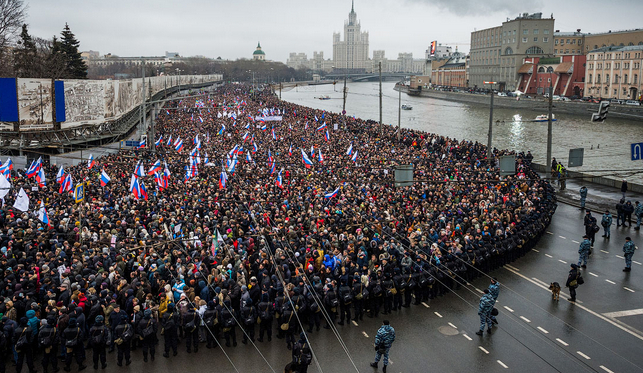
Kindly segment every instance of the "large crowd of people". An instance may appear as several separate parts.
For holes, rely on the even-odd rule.
[[[157,347],[166,359],[180,350],[196,354],[200,349],[237,346],[237,342],[268,343],[274,335],[293,351],[293,366],[304,372],[311,359],[306,334],[320,332],[320,328],[338,328],[365,317],[378,317],[446,294],[462,284],[520,257],[539,240],[557,207],[552,187],[529,168],[529,159],[518,153],[515,176],[502,176],[483,145],[405,128],[398,134],[393,127],[280,101],[268,90],[250,94],[247,86],[230,84],[191,98],[168,102],[156,119],[156,138],[148,140],[145,148],[127,150],[62,168],[63,179],[69,174],[75,182],[86,181],[85,199],[77,204],[70,191],[61,191],[60,166],[42,162],[46,187],[16,168],[10,174],[11,191],[5,196],[0,214],[0,373],[13,361],[19,373],[26,362],[30,373],[36,372],[35,353],[45,373],[59,370],[58,359],[68,372],[74,360],[81,371],[91,350],[93,369],[106,366],[110,351],[115,350],[117,365],[131,364],[131,349],[141,348],[144,361],[155,360]],[[394,167],[413,164],[415,182],[405,187],[395,187]],[[26,213],[12,206],[21,187],[31,201]],[[495,157],[511,153],[494,149]]]

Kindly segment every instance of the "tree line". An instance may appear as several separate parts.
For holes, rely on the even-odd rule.
[[[87,66],[81,56],[79,49],[79,43],[68,24],[64,26],[59,39],[56,35],[49,39],[35,37],[29,34],[28,26],[25,22],[26,16],[26,7],[23,0],[0,0],[0,77],[44,78],[61,79],[87,79]]]

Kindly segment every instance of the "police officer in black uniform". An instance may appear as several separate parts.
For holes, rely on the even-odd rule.
[[[48,373],[49,364],[51,364],[54,373],[59,371],[58,364],[58,360],[57,356],[59,343],[59,332],[55,326],[56,322],[55,317],[51,316],[46,319],[46,325],[42,326],[38,334],[38,340],[40,348],[43,350],[43,354],[42,365],[44,373]]]
[[[84,337],[84,333],[81,327],[77,323],[76,318],[70,318],[68,326],[63,332],[62,337],[66,351],[65,365],[64,370],[68,372],[71,370],[71,365],[73,357],[75,356],[79,372],[87,367],[83,364],[84,356],[84,348],[83,343]]]
[[[109,332],[107,328],[104,324],[104,318],[101,314],[95,317],[95,322],[89,331],[89,343],[92,349],[93,356],[93,365],[94,369],[98,369],[98,364],[100,359],[102,369],[106,369],[106,348],[109,336]]]
[[[178,352],[178,333],[179,317],[176,313],[174,304],[170,303],[167,308],[167,311],[163,315],[161,323],[163,332],[162,333],[164,337],[164,352],[163,356],[168,358],[170,349],[173,351],[173,356],[176,356]]]
[[[138,330],[137,334],[140,336],[141,340],[142,351],[143,351],[144,362],[148,362],[148,351],[152,362],[155,358],[155,347],[158,342],[157,335],[158,328],[158,324],[156,320],[152,317],[152,313],[151,309],[146,309],[144,312],[144,317],[140,321],[138,325]]]

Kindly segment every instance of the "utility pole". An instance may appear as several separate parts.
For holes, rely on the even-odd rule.
[[[490,166],[492,166],[492,148],[493,126],[493,105],[494,97],[493,86],[497,82],[490,81],[488,82],[483,82],[483,84],[489,84],[491,87],[490,110],[489,122],[488,137],[488,143],[487,158]]]
[[[401,126],[401,91],[402,87],[400,86],[398,90],[398,123],[397,140],[399,143],[400,138]],[[404,82],[404,78],[401,82],[402,83]]]
[[[151,120],[150,133],[148,137],[149,145],[150,146],[153,153],[156,153],[155,134],[155,125],[158,108],[158,103],[154,104],[152,104],[152,113]]]
[[[279,98],[281,101],[282,97],[282,93],[283,85],[281,81],[280,82],[280,91]]]
[[[346,113],[345,109],[347,96],[347,92],[346,81],[347,77],[346,76],[346,71],[345,73],[344,80],[343,97],[343,107],[342,114],[345,115]]]
[[[145,103],[147,94],[145,90],[145,60],[143,60],[142,63],[143,64],[142,71],[142,93],[141,114],[141,125],[139,128],[139,135],[141,135],[147,131],[146,126],[146,122]]]
[[[382,112],[382,71],[381,60],[378,65],[379,65],[379,112],[380,132],[380,137],[383,136]]]
[[[548,106],[548,120],[547,143],[547,154],[546,165],[551,163],[552,157],[552,118],[553,92],[553,88],[550,81],[549,93]]]

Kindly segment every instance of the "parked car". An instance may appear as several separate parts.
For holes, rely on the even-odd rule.
[[[559,96],[559,101],[571,101],[571,99],[567,97],[561,96],[560,98]]]
[[[641,106],[641,103],[639,101],[633,100],[627,100],[626,102],[625,100],[625,105],[637,106]]]
[[[496,94],[500,97],[507,97],[507,93],[503,92],[498,92],[498,94]]]
[[[613,104],[624,104],[625,102],[625,100],[618,99],[614,98],[610,99],[612,100],[608,100]]]
[[[593,98],[588,100],[590,101],[588,102],[593,103],[600,103],[600,100],[595,98]]]

